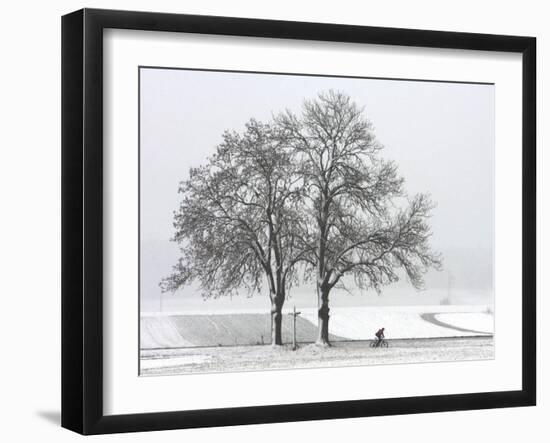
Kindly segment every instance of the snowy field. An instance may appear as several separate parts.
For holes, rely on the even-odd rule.
[[[492,314],[486,313],[441,313],[434,316],[439,321],[458,328],[483,332],[492,334],[494,330],[494,318]]]
[[[288,346],[273,348],[269,345],[259,346],[233,346],[229,347],[141,350],[140,374],[144,376],[243,371],[352,366],[392,364],[424,363],[475,360],[485,360],[494,358],[494,342],[492,337],[465,337],[457,338],[390,340],[388,348],[370,348],[370,341],[335,342],[330,348],[309,344],[301,345],[295,352]]]
[[[493,334],[493,315],[483,312],[479,312],[482,308],[478,306],[410,306],[408,307],[379,307],[341,308],[331,310],[329,327],[331,332],[336,335],[351,340],[362,340],[371,339],[375,331],[380,327],[384,327],[386,337],[394,339],[457,337],[476,336],[482,333]],[[307,310],[303,312],[304,318],[315,324],[317,320],[317,314],[315,310]],[[441,324],[437,324],[424,318],[425,314],[432,314]]]
[[[161,314],[148,314],[141,317],[141,348],[140,375],[165,375],[204,372],[217,372],[295,368],[350,366],[492,359],[494,355],[493,329],[495,324],[491,311],[484,306],[435,306],[377,307],[337,307],[330,310],[331,348],[320,347],[312,343],[317,335],[317,314],[315,308],[298,309],[301,313],[297,320],[298,351],[293,351],[289,345],[292,341],[292,317],[288,314],[290,309],[285,310],[282,325],[283,347],[272,348],[270,344],[270,316],[263,310],[249,310]],[[370,347],[374,332],[384,326],[390,347],[383,349]]]
[[[330,314],[331,341],[370,340],[378,328],[385,327],[387,339],[436,338],[469,337],[493,334],[494,318],[485,306],[437,306],[373,307],[339,307],[331,309]],[[263,310],[243,310],[235,311],[225,310],[210,313],[202,311],[195,313],[148,314],[141,317],[140,340],[140,349],[158,349],[192,347],[258,345],[270,343],[270,316]],[[301,313],[297,320],[297,338],[299,342],[311,342],[315,340],[317,329],[317,313],[314,308],[298,309]],[[289,343],[292,339],[292,323],[289,308],[284,310],[283,323],[283,341]]]

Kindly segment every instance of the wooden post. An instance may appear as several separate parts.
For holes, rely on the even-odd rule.
[[[293,350],[295,350],[297,349],[296,328],[296,320],[297,316],[301,314],[301,312],[297,312],[296,309],[295,305],[293,308],[293,312],[288,314],[293,316]]]

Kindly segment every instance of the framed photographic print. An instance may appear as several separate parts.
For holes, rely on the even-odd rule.
[[[535,405],[536,332],[535,38],[235,18],[83,9],[62,19],[62,271],[62,426],[84,434],[92,434]]]

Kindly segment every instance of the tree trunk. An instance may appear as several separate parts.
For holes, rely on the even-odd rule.
[[[278,295],[272,298],[271,317],[271,342],[273,346],[282,345],[282,308],[284,301],[284,296]]]
[[[328,301],[329,289],[322,286],[318,288],[318,335],[316,343],[320,345],[326,346],[330,346],[329,335],[329,306]]]

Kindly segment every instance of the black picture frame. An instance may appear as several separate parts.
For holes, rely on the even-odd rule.
[[[536,59],[536,38],[526,37],[431,31],[207,16],[83,9],[64,16],[62,20],[62,426],[83,434],[96,434],[341,418],[524,406],[535,405],[536,401]],[[102,294],[103,272],[103,143],[103,30],[108,28],[307,40],[508,52],[522,54],[523,77],[522,118],[523,198],[522,271],[522,390],[513,391],[296,404],[285,404],[217,409],[119,415],[103,415],[103,301]]]

